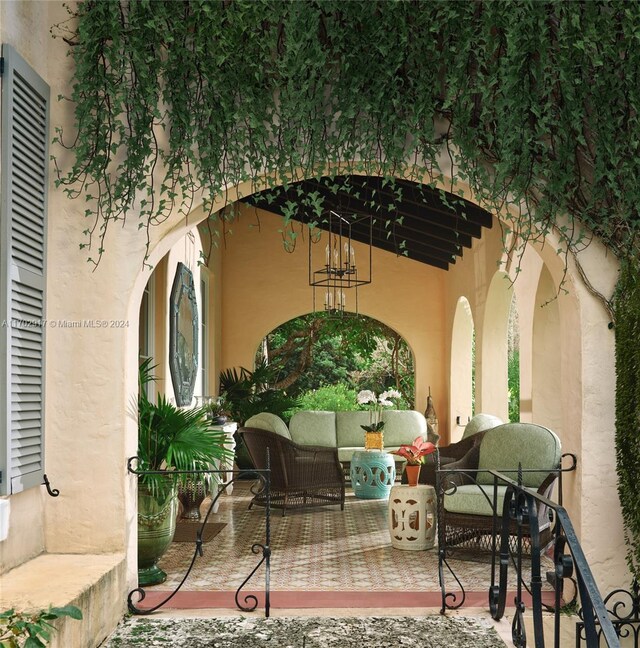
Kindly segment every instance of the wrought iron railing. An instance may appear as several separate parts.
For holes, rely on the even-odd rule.
[[[512,625],[512,641],[517,648],[526,648],[527,640],[524,619],[525,606],[524,591],[530,594],[534,641],[535,648],[545,648],[543,611],[551,611],[554,616],[553,647],[561,648],[561,618],[567,603],[563,598],[564,581],[569,578],[575,585],[581,601],[581,635],[588,648],[599,647],[600,637],[604,637],[607,647],[620,647],[619,637],[610,618],[570,519],[562,503],[562,473],[575,469],[575,456],[563,454],[573,459],[573,466],[554,470],[559,480],[559,503],[553,502],[545,495],[523,486],[523,473],[540,471],[519,469],[517,482],[499,471],[483,469],[482,473],[493,475],[493,492],[491,497],[480,488],[493,512],[489,526],[475,532],[471,529],[455,540],[475,542],[478,532],[489,537],[488,547],[491,551],[491,583],[488,595],[489,609],[494,620],[502,619],[506,608],[508,571],[511,565],[516,575],[515,610]],[[442,600],[441,612],[462,607],[466,596],[463,585],[448,559],[451,546],[447,544],[447,515],[444,502],[445,497],[454,493],[458,487],[451,480],[452,476],[463,474],[468,482],[476,483],[477,470],[437,470],[439,558],[439,572]],[[547,575],[553,586],[553,604],[543,601],[542,590],[543,583],[541,555],[549,546],[553,546],[554,571]],[[548,539],[541,541],[540,513],[546,509],[550,522]],[[453,577],[459,588],[459,593],[448,591],[445,580],[446,569]],[[523,573],[523,558],[526,550],[529,555],[530,576],[528,584]],[[497,511],[499,484],[506,485],[501,515]]]
[[[620,588],[609,593],[604,599],[604,603],[616,633],[624,642],[624,646],[636,648],[640,647],[640,587],[637,580],[633,580],[630,591]],[[576,622],[576,648],[580,648],[585,645],[589,646],[587,639],[584,621]],[[603,630],[596,621],[596,630],[598,637],[598,647]],[[584,610],[579,610],[579,614],[582,620]]]
[[[243,611],[254,611],[258,605],[258,598],[252,594],[247,594],[241,602],[241,591],[264,563],[265,567],[265,584],[264,589],[265,617],[270,617],[270,560],[271,556],[270,539],[270,498],[271,474],[269,454],[267,450],[265,469],[253,469],[229,471],[228,468],[204,470],[176,471],[142,471],[135,468],[136,456],[128,460],[128,472],[137,475],[164,475],[171,479],[175,479],[180,475],[204,476],[209,475],[224,475],[233,474],[232,478],[218,485],[218,492],[213,498],[197,530],[193,556],[185,574],[174,590],[155,606],[141,609],[138,605],[147,595],[143,587],[137,587],[128,594],[127,601],[130,612],[139,615],[148,615],[167,604],[178,592],[187,580],[198,558],[204,556],[203,543],[203,533],[210,516],[215,509],[221,495],[233,484],[240,479],[255,477],[258,481],[265,494],[264,514],[265,518],[265,536],[264,543],[256,542],[250,548],[254,554],[262,553],[261,559],[237,589],[235,595],[235,601],[238,608]]]

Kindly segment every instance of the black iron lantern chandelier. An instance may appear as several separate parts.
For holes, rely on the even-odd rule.
[[[372,265],[371,257],[373,222],[372,216],[352,217],[329,211],[327,221],[311,230],[309,238],[309,285],[313,287],[313,311],[317,312],[323,308],[325,312],[334,315],[343,315],[347,309],[358,314],[358,287],[371,283]],[[356,262],[355,241],[361,244]],[[347,297],[348,292],[353,289],[351,296]]]

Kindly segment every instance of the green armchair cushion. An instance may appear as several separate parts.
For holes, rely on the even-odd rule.
[[[294,414],[290,420],[289,429],[292,440],[301,445],[310,445],[328,447],[337,447],[336,430],[336,413],[331,411],[299,411]]]
[[[293,439],[285,422],[278,416],[274,414],[266,412],[262,412],[249,418],[245,423],[244,427],[255,428],[270,431],[290,440]]]
[[[550,472],[558,467],[561,459],[561,444],[557,435],[547,428],[538,425],[526,423],[510,423],[496,427],[485,432],[480,447],[478,469],[493,469],[501,472],[516,481],[518,465],[521,464],[523,469],[534,469],[540,472],[523,473],[523,485],[537,489],[542,483]],[[481,484],[493,484],[493,476],[486,472],[478,472],[477,482]]]
[[[447,512],[460,514],[492,516],[493,512],[490,502],[493,502],[493,485],[485,485],[481,486],[474,484],[465,484],[458,487],[455,493],[444,497],[444,507]],[[497,514],[501,515],[506,490],[507,486],[498,486],[497,499]]]
[[[470,420],[465,427],[462,437],[463,440],[478,433],[498,426],[504,423],[501,419],[494,415],[479,413]]]

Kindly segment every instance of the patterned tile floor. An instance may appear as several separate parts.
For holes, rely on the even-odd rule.
[[[384,596],[384,592],[439,592],[437,550],[403,551],[391,547],[387,523],[387,501],[356,499],[349,487],[344,512],[337,505],[305,512],[293,511],[282,517],[279,510],[274,510],[271,519],[271,590],[293,592],[372,592]],[[260,559],[250,551],[255,542],[263,543],[265,536],[264,508],[247,509],[250,500],[249,483],[239,482],[232,495],[222,496],[219,510],[209,521],[226,522],[226,527],[211,541],[204,544],[204,557],[197,558],[193,572],[182,588],[183,592],[229,591],[237,589]],[[450,564],[468,592],[487,592],[490,581],[490,564],[487,554],[467,554],[467,560],[451,557]],[[194,544],[174,542],[159,564],[168,574],[168,580],[156,589],[168,591],[174,588],[182,578],[194,554]],[[260,589],[264,582],[264,570],[259,570],[248,587]],[[515,581],[511,574],[509,588],[515,589]],[[449,576],[451,589],[455,589],[453,579]],[[549,561],[544,570],[552,568]]]

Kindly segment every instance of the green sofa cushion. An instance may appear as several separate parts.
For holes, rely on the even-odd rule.
[[[262,412],[251,417],[245,422],[245,427],[249,427],[266,430],[277,434],[291,440],[292,437],[286,424],[280,417],[274,414],[266,412]]]
[[[542,472],[523,473],[523,485],[537,489],[547,476],[548,472],[558,467],[561,456],[561,444],[557,435],[547,428],[538,425],[526,423],[508,423],[486,431],[480,446],[478,469],[493,469],[502,472],[513,480],[517,480],[518,463],[522,463],[522,469],[540,469]],[[488,473],[479,471],[477,481],[481,484],[493,484],[493,477]]]
[[[384,437],[383,437],[385,449],[390,448],[397,449],[400,445],[409,444],[419,435],[427,440],[427,424],[424,415],[417,411],[413,410],[383,410],[382,419],[385,424],[383,429]]]
[[[289,426],[289,430],[293,441],[301,445],[313,445],[329,447],[336,447],[336,417],[335,412],[325,411],[298,411],[292,417]]]
[[[336,413],[336,426],[337,444],[339,448],[350,447],[356,447],[362,450],[365,446],[365,431],[361,426],[370,424],[370,415],[368,411],[340,411]]]

